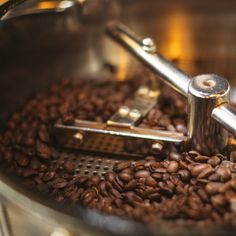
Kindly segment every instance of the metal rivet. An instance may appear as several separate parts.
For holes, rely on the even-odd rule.
[[[156,144],[155,142],[152,146],[152,152],[155,154],[157,154],[161,152],[163,148],[163,144],[158,142]]]
[[[138,90],[138,94],[142,96],[147,95],[149,92],[149,88],[146,86],[141,86]]]
[[[127,116],[128,115],[130,111],[129,107],[125,106],[121,106],[119,109],[119,111],[118,111],[121,116]]]
[[[83,135],[80,133],[76,133],[74,136],[74,138],[80,141],[81,144],[83,140]]]
[[[136,109],[132,109],[129,114],[130,118],[135,119],[139,119],[137,118],[141,117],[141,115],[140,111],[139,111]]]
[[[146,46],[150,46],[148,47],[153,46],[154,46],[154,43],[152,39],[147,37],[148,38],[144,38],[142,42],[143,45]]]

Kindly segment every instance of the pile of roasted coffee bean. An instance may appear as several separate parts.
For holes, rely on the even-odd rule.
[[[109,214],[122,216],[145,222],[152,222],[159,219],[174,220],[183,220],[193,222],[213,222],[236,225],[236,149],[234,145],[235,141],[231,138],[231,143],[223,153],[212,156],[205,156],[193,150],[186,153],[180,153],[175,146],[171,147],[164,156],[147,156],[140,160],[124,160],[114,164],[113,169],[102,176],[98,175],[89,176],[83,173],[76,173],[76,161],[84,155],[78,151],[67,151],[56,146],[53,137],[53,126],[59,119],[65,123],[73,121],[75,117],[86,120],[105,121],[132,95],[139,85],[136,81],[144,81],[140,76],[136,76],[132,79],[122,82],[102,81],[98,82],[85,80],[73,81],[69,80],[52,86],[49,91],[37,95],[28,102],[22,110],[13,114],[8,123],[7,128],[0,138],[0,164],[13,173],[23,177],[25,186],[36,188],[40,191],[51,196],[59,203],[69,202],[73,204],[81,204]],[[142,122],[141,127],[149,127],[186,133],[186,106],[184,98],[169,89],[164,87],[156,106]]]

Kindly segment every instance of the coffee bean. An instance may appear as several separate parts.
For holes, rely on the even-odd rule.
[[[149,195],[148,198],[149,200],[150,198],[150,201],[160,202],[161,200],[161,195],[158,193],[153,193]]]
[[[119,174],[119,178],[123,181],[128,182],[132,179],[132,175],[130,173],[122,172]]]
[[[178,161],[182,159],[182,157],[179,153],[173,152],[172,152],[169,154],[170,158],[169,156],[170,160],[174,161]]]
[[[212,157],[208,160],[208,164],[209,164],[213,167],[215,167],[220,164],[221,160],[218,156],[214,156]]]
[[[22,167],[26,167],[29,163],[29,159],[24,155],[20,153],[15,154],[15,157],[14,157],[18,165]]]
[[[145,170],[141,170],[135,173],[135,178],[144,178],[150,176],[150,172]]]
[[[230,171],[227,167],[221,166],[216,170],[216,173],[220,175],[221,181],[223,181],[223,182],[228,180],[231,179],[231,173]]]
[[[73,174],[75,170],[75,166],[73,162],[68,160],[66,162],[65,160],[64,167],[65,171],[67,171],[69,173]]]
[[[158,186],[157,185],[157,182],[156,181],[153,177],[149,176],[147,177],[145,182],[147,186],[154,187]]]
[[[119,172],[124,169],[129,168],[131,164],[130,162],[122,162],[118,164],[112,169],[116,172]]]
[[[53,188],[57,189],[64,188],[66,185],[67,187],[68,182],[64,179],[62,178],[58,178],[54,180],[51,184]]]
[[[179,166],[177,161],[171,161],[168,166],[167,169],[168,172],[171,173],[176,173],[178,170]]]
[[[55,172],[53,171],[50,171],[46,172],[43,176],[43,181],[47,182],[48,181],[52,180],[54,178],[55,174]]]
[[[166,173],[168,171],[164,168],[156,168],[156,170],[155,168],[153,172],[159,173],[162,174]]]
[[[197,157],[199,154],[200,153],[194,150],[192,150],[188,152],[188,155],[193,158]]]
[[[152,173],[151,176],[157,181],[161,180],[163,176],[161,173]]]
[[[236,163],[236,151],[232,151],[230,154],[230,161]]]
[[[91,189],[87,189],[89,190],[84,191],[81,196],[80,198],[83,204],[86,205],[90,204],[94,198],[95,196],[95,192]]]
[[[194,156],[194,160],[197,162],[204,163],[208,162],[209,158],[208,156],[199,155],[195,157]]]
[[[185,182],[189,181],[190,177],[190,172],[187,170],[179,170],[178,173],[181,177],[181,179]]]
[[[197,177],[198,179],[202,179],[207,178],[212,174],[214,173],[214,169],[213,168],[209,166],[210,167],[205,168]]]
[[[213,206],[218,207],[223,207],[224,206],[226,202],[224,196],[220,194],[218,194],[213,196],[212,195],[211,200],[213,204]]]
[[[219,182],[210,182],[212,183],[208,183],[206,186],[206,192],[211,195],[218,193],[220,186],[221,188],[223,184]]]
[[[39,156],[44,159],[49,159],[52,155],[52,149],[50,149],[47,145],[40,142],[37,142],[37,151]]]
[[[195,166],[191,169],[191,174],[196,177],[197,176],[203,171],[206,169],[210,168],[212,167],[208,164],[199,164]]]

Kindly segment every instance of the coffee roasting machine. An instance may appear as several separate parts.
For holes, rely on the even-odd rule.
[[[101,155],[105,152],[138,158],[142,157],[143,152],[129,153],[122,148],[127,139],[133,142],[140,139],[146,141],[151,152],[161,152],[167,143],[178,143],[185,151],[194,148],[208,155],[222,151],[228,142],[228,132],[235,136],[236,132],[236,113],[229,101],[235,102],[235,69],[236,51],[234,46],[236,18],[234,14],[236,7],[235,1],[211,1],[203,3],[192,1],[182,0],[178,3],[169,0],[164,3],[150,0],[150,5],[141,0],[134,3],[130,1],[89,1],[84,0],[44,1],[14,1],[8,0],[1,5],[1,36],[4,44],[0,46],[2,73],[2,83],[0,104],[4,104],[0,111],[2,113],[0,120],[3,128],[7,118],[14,109],[22,104],[31,93],[45,88],[51,81],[52,76],[59,81],[61,72],[71,75],[100,73],[101,67],[101,59],[116,64],[121,78],[137,69],[139,60],[151,71],[151,86],[140,86],[133,100],[119,108],[115,114],[104,123],[75,119],[71,124],[65,124],[61,121],[55,124],[54,128],[58,143],[64,147],[94,151]],[[218,231],[230,235],[230,229],[219,228],[213,225],[206,229],[201,229],[201,232],[163,222],[149,227],[116,217],[107,216],[90,210],[78,207],[75,214],[31,193],[18,184],[20,180],[16,180],[3,171],[0,176],[0,223],[2,235],[107,235],[172,235],[174,226],[176,235],[210,235]],[[181,133],[140,128],[137,126],[155,105],[161,90],[155,83],[160,79],[188,99],[188,136]],[[29,72],[34,74],[34,81],[23,80],[22,86],[14,82],[18,76],[25,77],[24,70],[30,66]],[[106,140],[107,136],[112,145],[108,149],[96,144],[96,140]],[[150,35],[150,38],[140,38],[128,28],[134,29],[140,35]],[[178,67],[171,63],[169,59],[178,61]],[[43,39],[43,35],[48,35],[48,40]],[[35,76],[35,70],[42,72]],[[188,76],[199,73],[203,74],[196,76]],[[217,74],[227,77],[228,81]],[[210,71],[215,74],[204,74]],[[11,56],[16,57],[11,62]],[[48,64],[45,58],[50,58]],[[21,97],[18,101],[14,97]],[[86,169],[86,162],[82,168]],[[169,60],[160,55],[165,55]]]

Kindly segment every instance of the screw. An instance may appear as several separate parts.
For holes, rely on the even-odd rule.
[[[162,151],[163,147],[163,144],[159,142],[155,143],[152,145],[152,153],[154,154],[158,154]]]
[[[144,38],[142,42],[143,46],[143,49],[147,52],[153,54],[156,52],[156,47],[152,39],[150,38]]]
[[[84,138],[83,134],[82,134],[78,132],[74,135],[75,140],[76,139],[79,140],[80,144],[83,142],[83,138]]]
[[[124,117],[128,115],[130,111],[130,110],[128,106],[122,106],[118,109],[120,110],[118,111],[120,115]]]

